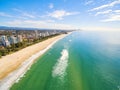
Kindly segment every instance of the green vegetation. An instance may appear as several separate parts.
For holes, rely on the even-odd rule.
[[[60,34],[55,34],[57,35],[53,35],[44,37],[37,38],[32,40],[28,39],[23,41],[24,42],[20,42],[15,44],[11,44],[11,46],[7,47],[1,47],[0,50],[0,59],[3,55],[4,56],[8,54],[10,54],[17,51],[26,47],[40,42],[53,37],[58,35]]]

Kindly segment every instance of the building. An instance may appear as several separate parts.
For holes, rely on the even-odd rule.
[[[10,43],[10,44],[14,44],[18,43],[18,40],[16,36],[12,35],[13,36],[9,36],[8,39]]]
[[[22,42],[23,40],[22,35],[17,35],[17,42]]]
[[[37,30],[35,30],[35,38],[38,38],[39,35]]]
[[[1,44],[6,47],[9,46],[10,46],[10,42],[8,40],[7,36],[3,35],[0,37]]]

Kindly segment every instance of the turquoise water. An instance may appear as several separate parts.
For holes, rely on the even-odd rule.
[[[120,64],[120,32],[89,32],[81,31],[79,32],[74,32],[68,36],[64,38],[58,42],[42,56],[39,58],[37,60],[32,66],[31,68],[19,82],[14,84],[11,88],[11,90],[119,90],[120,86],[120,68],[119,70]]]

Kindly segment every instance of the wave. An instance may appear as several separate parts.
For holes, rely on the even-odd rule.
[[[30,58],[23,62],[21,66],[16,70],[12,72],[6,77],[2,80],[0,80],[0,90],[9,90],[11,86],[15,83],[18,83],[22,76],[23,78],[25,74],[31,67],[31,66],[36,60],[39,56],[43,54],[55,44],[58,40],[63,39],[61,38],[60,38],[56,40],[43,50],[42,50],[35,54],[30,57]]]
[[[60,77],[58,78],[63,79],[66,74],[66,70],[68,65],[68,61],[69,55],[68,51],[65,49],[63,49],[62,53],[61,51],[61,56],[58,60],[54,67],[53,66],[52,76],[55,77]]]

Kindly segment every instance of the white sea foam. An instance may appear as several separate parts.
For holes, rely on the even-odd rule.
[[[44,53],[50,48],[51,48],[53,44],[55,44],[58,40],[62,39],[61,38],[55,41],[51,44],[45,49],[39,52],[34,55],[33,55],[28,59],[24,62],[23,63],[19,68],[8,75],[7,77],[0,81],[0,90],[9,90],[12,85],[16,82],[17,83],[20,79],[20,78],[24,76],[24,75],[27,71],[27,69],[28,71],[35,60],[37,58]]]
[[[61,51],[61,56],[58,60],[54,67],[53,66],[52,76],[55,77],[60,77],[58,78],[63,79],[66,73],[66,71],[68,64],[69,53],[68,52],[66,49],[63,49],[62,53]]]

